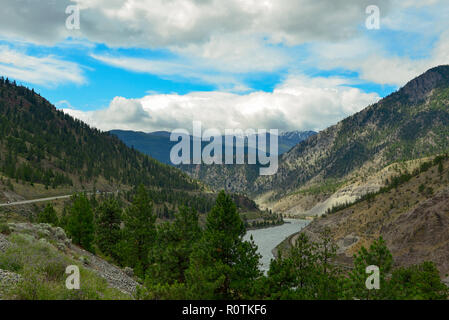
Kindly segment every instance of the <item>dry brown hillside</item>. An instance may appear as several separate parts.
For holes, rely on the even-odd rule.
[[[435,164],[425,171],[414,176],[408,181],[401,184],[387,192],[381,193],[334,213],[324,215],[314,221],[303,230],[313,238],[326,227],[330,228],[334,239],[339,246],[339,253],[341,260],[349,262],[351,257],[362,245],[367,246],[375,239],[381,236],[385,239],[397,265],[405,266],[428,260],[435,262],[439,269],[442,276],[446,277],[449,271],[449,160],[445,159],[440,165]]]

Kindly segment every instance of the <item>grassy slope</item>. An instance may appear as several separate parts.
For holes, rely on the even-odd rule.
[[[82,262],[87,260],[80,255],[73,245],[69,248],[58,245],[54,240],[44,234],[34,234],[28,230],[9,234],[3,222],[1,230],[8,236],[0,234],[1,240],[8,241],[8,248],[0,253],[0,269],[20,275],[21,281],[12,283],[4,281],[0,286],[0,295],[2,299],[27,300],[72,300],[131,299],[131,295],[110,285],[97,269]],[[66,277],[65,270],[68,265],[77,265],[80,270],[80,290],[68,290],[65,285]]]

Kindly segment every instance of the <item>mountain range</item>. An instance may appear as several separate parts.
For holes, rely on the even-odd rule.
[[[174,141],[170,141],[170,132],[166,131],[159,131],[147,133],[127,130],[111,130],[110,133],[116,136],[128,146],[133,148],[163,163],[172,164],[170,160],[170,149],[179,142]],[[278,154],[283,154],[300,142],[317,133],[313,131],[289,131],[287,132],[281,132],[278,137]],[[247,138],[245,141],[245,156],[249,153],[256,153],[257,151],[247,147]],[[224,153],[224,146],[225,136],[222,137],[223,147],[223,155]],[[270,134],[267,132],[267,141],[269,141]],[[193,142],[193,137],[189,135],[189,139]],[[208,143],[203,141],[202,145],[203,147]]]

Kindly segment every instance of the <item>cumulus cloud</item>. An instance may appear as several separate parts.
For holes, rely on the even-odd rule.
[[[351,37],[357,32],[357,28],[365,19],[365,9],[367,5],[379,5],[386,13],[392,0],[347,0],[343,1],[327,0],[226,0],[95,0],[44,0],[40,1],[30,0],[7,0],[2,2],[2,10],[0,14],[0,29],[3,34],[41,43],[58,42],[69,36],[85,37],[92,41],[103,43],[114,46],[150,47],[159,46],[181,46],[190,44],[207,42],[214,35],[226,33],[237,35],[243,32],[262,34],[273,41],[294,44],[320,39],[332,40]],[[77,34],[65,28],[65,7],[75,3],[81,7],[81,30]]]
[[[62,60],[50,55],[41,57],[30,56],[24,53],[12,49],[7,46],[0,46],[0,74],[7,77],[40,85],[47,87],[55,86],[64,83],[84,84],[85,80],[82,70],[78,64]]]
[[[220,82],[223,87],[246,89],[235,77],[231,77],[228,73],[270,72],[287,67],[293,59],[276,44],[291,46],[302,44],[309,41],[324,40],[336,41],[351,38],[360,32],[359,27],[364,23],[366,6],[374,4],[381,6],[383,15],[388,12],[391,0],[347,0],[343,1],[327,0],[225,0],[72,0],[4,0],[0,13],[0,38],[19,39],[39,44],[54,45],[68,38],[81,39],[114,47],[166,48],[182,57],[182,61],[164,63],[164,69],[155,65],[161,61],[148,61],[142,66],[143,61],[127,60],[132,64],[131,69],[135,69],[139,64],[141,68],[138,72],[155,72],[154,74],[168,73],[176,68],[178,74],[184,72],[192,79],[200,79],[212,83]],[[65,12],[66,6],[79,4],[81,23],[80,30],[67,30],[65,24],[67,16]],[[227,75],[218,76],[203,71],[226,72]],[[114,64],[118,64],[110,57],[100,57]]]
[[[378,100],[377,94],[363,92],[358,89],[345,86],[346,80],[335,78],[309,78],[301,76],[289,78],[271,92],[254,92],[242,95],[222,92],[195,92],[183,95],[173,94],[157,94],[149,95],[139,99],[127,99],[120,97],[115,97],[107,109],[94,111],[83,111],[71,109],[64,109],[65,112],[102,130],[120,129],[146,131],[169,130],[180,128],[191,130],[192,121],[201,121],[204,128],[216,128],[220,130],[238,128],[242,129],[257,128],[288,130],[320,130]]]
[[[369,41],[365,39],[360,38],[339,43],[317,43],[310,46],[311,54],[308,62],[319,64],[321,68],[325,69],[344,68],[351,70],[358,71],[360,79],[380,84],[394,85],[399,87],[404,85],[409,81],[429,69],[438,65],[449,64],[449,32],[445,32],[440,35],[433,49],[428,51],[428,56],[418,59],[414,59],[404,56],[400,56],[389,54],[383,47],[381,43]]]
[[[312,58],[316,58],[311,65],[327,68],[345,68],[360,72],[362,79],[383,84],[400,85],[441,60],[434,58],[423,62],[401,56],[393,56],[367,36],[363,27],[366,17],[365,8],[369,5],[379,5],[382,19],[381,28],[404,32],[418,32],[433,35],[448,29],[447,18],[449,7],[443,5],[443,0],[263,0],[74,0],[4,0],[0,13],[0,37],[25,40],[40,44],[56,44],[70,37],[115,47],[165,48],[181,57],[175,61],[156,61],[115,56],[95,55],[97,59],[109,64],[137,72],[151,73],[168,78],[179,75],[195,80],[218,84],[218,89],[247,90],[244,84],[234,75],[252,72],[271,72],[281,69],[291,69],[293,61],[305,58],[289,53],[286,47],[312,43]],[[81,10],[81,30],[66,30],[66,6],[77,3]],[[345,57],[337,56],[342,49],[346,50]]]

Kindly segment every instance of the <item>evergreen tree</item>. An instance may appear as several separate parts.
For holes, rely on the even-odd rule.
[[[123,259],[125,263],[134,268],[135,274],[143,278],[148,267],[149,263],[148,259],[149,253],[155,239],[155,225],[156,217],[153,211],[153,206],[148,194],[144,186],[140,185],[137,190],[137,194],[134,198],[132,205],[126,209],[124,217],[125,228],[124,229],[124,240],[122,244],[122,248],[124,255]]]
[[[318,266],[317,244],[311,241],[304,233],[300,233],[294,246],[287,252],[280,252],[278,259],[272,261],[268,272],[267,287],[268,290],[265,294],[273,299],[312,299],[316,297],[319,271]]]
[[[386,295],[386,280],[392,268],[393,262],[392,256],[386,245],[384,240],[381,237],[374,241],[368,249],[363,246],[355,256],[354,254],[354,267],[349,276],[348,289],[349,289],[347,298],[352,299],[352,298],[365,299],[383,299]],[[366,287],[366,280],[369,275],[366,272],[366,267],[372,265],[379,267],[380,277],[380,290],[375,289],[369,290]]]
[[[202,239],[192,253],[190,266],[186,273],[187,281],[192,297],[206,299],[226,299],[241,298],[248,294],[254,281],[261,275],[258,265],[260,257],[257,253],[257,248],[253,241],[249,242],[242,240],[246,231],[244,225],[230,196],[221,191],[216,200],[216,204],[208,214],[205,228]]]
[[[112,257],[117,260],[118,256],[118,248],[117,246],[121,238],[121,232],[120,228],[121,220],[121,209],[116,199],[110,198],[101,203],[96,210],[96,243],[101,252]]]
[[[316,270],[318,276],[314,285],[316,288],[316,299],[338,299],[342,298],[343,294],[344,279],[342,277],[342,271],[335,261],[337,254],[337,245],[332,241],[331,232],[329,228],[325,228],[320,236],[320,240],[317,245],[317,250],[316,259],[317,257]]]
[[[441,280],[439,273],[433,262],[426,261],[418,265],[413,265],[409,267],[402,267],[397,269],[392,273],[391,280],[388,282],[385,295],[387,299],[416,300],[416,299],[435,300],[447,300],[448,296],[448,288]]]
[[[73,243],[78,244],[88,251],[93,251],[94,231],[94,219],[92,210],[90,204],[89,200],[85,194],[76,194],[72,196],[72,205],[69,210],[68,214],[67,223],[66,227],[69,234],[72,238]]]
[[[41,213],[38,214],[38,219],[37,219],[39,223],[47,223],[52,225],[55,226],[59,225],[59,220],[57,214],[55,210],[51,204],[48,204]]]
[[[201,230],[198,221],[198,214],[194,209],[190,209],[186,207],[181,207],[176,215],[174,222],[166,222],[160,225],[157,229],[156,243],[150,252],[150,264],[147,273],[145,284],[145,288],[141,290],[140,294],[141,298],[148,299],[188,299],[185,280],[185,274],[190,264],[190,257],[201,236]]]
[[[347,285],[346,298],[351,299],[387,299],[391,300],[402,299],[442,299],[446,300],[448,297],[448,289],[441,279],[438,270],[432,262],[425,261],[419,265],[398,268],[392,271],[393,261],[392,255],[386,246],[384,239],[380,238],[375,240],[368,250],[362,247],[354,259],[354,267],[349,276]],[[369,265],[374,265],[379,267],[380,275],[380,289],[376,289],[368,290],[365,283],[368,276],[365,269]]]
[[[189,266],[190,262],[190,258],[195,244],[198,242],[201,235],[201,230],[198,221],[198,213],[193,209],[189,209],[186,207],[181,207],[173,222],[166,222],[160,225],[157,229],[156,243],[152,248],[150,255],[150,260],[151,264],[147,276],[148,283],[167,283],[172,284],[175,282],[181,283],[185,282],[185,272]]]

